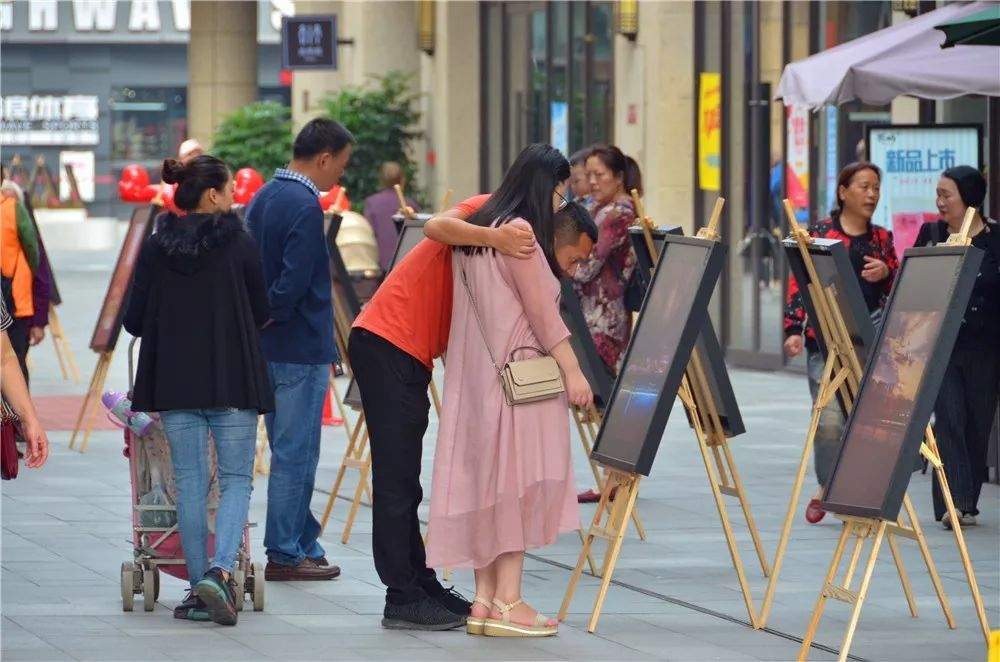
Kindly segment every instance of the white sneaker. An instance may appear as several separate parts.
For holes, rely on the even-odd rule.
[[[959,516],[959,523],[962,528],[972,527],[977,525],[977,521],[975,515],[964,513]],[[952,525],[950,517],[950,513],[946,513],[941,520],[942,526],[947,530],[952,530]]]

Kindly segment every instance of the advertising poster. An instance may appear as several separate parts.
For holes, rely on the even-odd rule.
[[[789,196],[797,210],[809,210],[809,107],[798,105],[786,106],[786,118],[787,162],[786,175],[788,179],[787,188]],[[792,191],[799,191],[798,196],[792,196]]]
[[[702,190],[719,191],[721,182],[721,74],[712,72],[701,72],[699,83],[698,128],[698,172],[699,186]]]
[[[976,125],[898,126],[871,126],[868,132],[867,145],[870,161],[882,168],[881,198],[873,218],[874,222],[893,231],[897,255],[913,245],[921,224],[938,218],[935,201],[937,181],[944,170],[959,165],[967,165],[980,169],[981,127]]]

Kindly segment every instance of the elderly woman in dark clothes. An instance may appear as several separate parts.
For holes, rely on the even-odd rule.
[[[981,488],[988,476],[987,452],[989,435],[1000,389],[1000,226],[993,220],[986,219],[980,214],[987,188],[984,176],[971,166],[958,166],[944,171],[937,185],[936,204],[942,219],[922,225],[914,245],[928,246],[946,242],[949,235],[959,232],[968,208],[977,209],[970,232],[973,245],[985,253],[935,405],[935,433],[952,497],[962,526],[975,526]],[[935,515],[947,530],[953,526],[947,513],[940,485],[935,474],[932,487]]]

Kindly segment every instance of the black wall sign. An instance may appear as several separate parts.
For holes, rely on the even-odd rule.
[[[337,69],[336,53],[337,39],[337,20],[335,15],[314,15],[306,16],[283,17],[281,34],[282,40],[282,66],[286,69]]]

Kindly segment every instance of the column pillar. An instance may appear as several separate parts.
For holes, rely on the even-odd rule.
[[[191,2],[191,25],[188,49],[188,135],[197,139],[207,146],[211,143],[214,132],[223,118],[237,109],[257,99],[257,2],[250,0],[223,2],[200,0]]]

